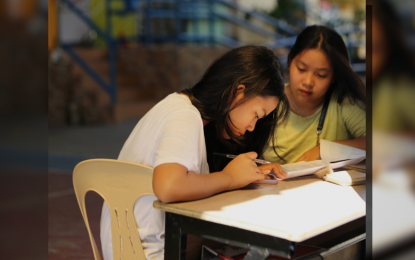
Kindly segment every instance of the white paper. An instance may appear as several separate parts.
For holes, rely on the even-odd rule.
[[[340,144],[322,139],[321,141],[320,139],[320,156],[323,161],[332,162],[340,161],[345,160],[361,158],[365,158],[366,156],[366,151],[346,145]]]
[[[333,180],[341,182],[339,183],[341,184],[349,184],[353,182],[353,180],[356,181],[358,181],[366,179],[366,174],[353,170],[350,170],[346,171],[340,171],[329,174],[326,175],[327,180],[331,181],[330,180],[330,178]]]
[[[317,160],[313,161],[305,162],[300,162],[289,164],[281,165],[282,169],[287,173],[287,177],[284,179],[287,179],[301,176],[306,175],[313,174],[317,171],[329,165],[331,165],[330,164],[322,160]]]
[[[287,177],[284,179],[288,179],[301,176],[314,174],[315,173],[319,170],[329,165],[333,169],[335,169],[350,165],[353,165],[358,163],[365,159],[365,157],[361,157],[361,158],[352,159],[334,163],[328,163],[322,160],[318,160],[306,162],[300,162],[289,164],[281,165],[282,169],[287,173]]]
[[[349,160],[348,160],[332,163],[330,163],[331,168],[334,169],[340,168],[345,166],[352,165],[356,164],[364,160],[367,157],[359,157],[361,158],[357,158]]]
[[[319,170],[329,165],[333,169],[335,169],[350,165],[356,164],[362,161],[366,158],[366,151],[356,148],[340,144],[322,139],[320,143],[320,153],[322,160],[318,160],[307,162],[300,162],[282,165],[282,169],[287,173],[287,177],[284,179],[288,179],[301,176],[313,174]]]

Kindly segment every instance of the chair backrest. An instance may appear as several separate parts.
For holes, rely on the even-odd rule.
[[[102,260],[89,226],[85,203],[86,192],[91,191],[97,192],[107,202],[111,215],[111,227],[114,259],[145,259],[141,241],[139,236],[133,208],[136,200],[143,195],[154,195],[152,187],[152,168],[147,166],[135,163],[117,160],[105,159],[94,159],[81,162],[75,167],[73,174],[73,183],[78,203],[90,237],[94,255],[96,260]]]

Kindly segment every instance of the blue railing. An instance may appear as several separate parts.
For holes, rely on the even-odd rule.
[[[185,1],[181,0],[144,0],[142,3],[144,8],[145,32],[142,36],[130,38],[130,40],[139,41],[149,44],[156,42],[175,41],[177,45],[186,42],[208,42],[212,45],[219,43],[233,48],[241,46],[241,43],[231,38],[225,36],[218,38],[214,37],[214,22],[219,19],[234,23],[268,37],[276,39],[283,37],[275,32],[264,29],[246,20],[231,14],[223,14],[214,10],[214,5],[224,5],[235,9],[256,18],[273,26],[284,32],[291,34],[297,33],[294,29],[284,22],[278,20],[256,11],[247,10],[233,2],[228,0],[206,0],[202,1],[198,0]],[[113,10],[111,6],[111,0],[105,0],[106,10],[106,29],[105,31],[98,26],[69,0],[60,0],[88,26],[96,32],[106,43],[108,47],[109,57],[109,83],[105,80],[80,56],[76,52],[69,44],[61,42],[61,46],[110,96],[113,104],[117,103],[116,68],[116,49],[118,46],[118,39],[112,38],[112,15],[125,15],[135,11],[139,8],[140,0],[122,0],[124,3],[124,8],[120,10]],[[151,28],[151,18],[171,18],[175,19],[176,34],[172,35],[153,35]],[[195,33],[193,34],[185,33],[180,31],[181,23],[181,19],[190,19],[194,22],[193,26]],[[208,35],[200,35],[198,28],[200,19],[207,19],[209,23],[209,31]],[[151,8],[151,3],[168,3],[173,4],[173,9],[155,9]]]
[[[262,12],[245,8],[242,6],[233,1],[229,0],[215,0],[216,3],[223,4],[230,7],[242,12],[266,23],[271,25],[275,28],[281,31],[290,36],[298,35],[300,32],[295,28],[284,21],[283,20],[279,20]]]
[[[117,40],[111,36],[112,26],[110,16],[112,15],[110,5],[110,0],[106,0],[107,12],[107,27],[105,32],[98,26],[87,16],[69,0],[60,0],[86,24],[91,28],[103,39],[104,39],[108,46],[109,58],[109,68],[110,82],[106,82],[100,75],[83,60],[83,58],[78,55],[69,44],[61,43],[62,48],[94,79],[105,91],[107,91],[111,98],[111,101],[114,105],[117,101],[116,74],[116,56]]]
[[[200,20],[209,20],[209,33],[207,37],[213,42],[220,43],[232,48],[242,45],[241,43],[226,36],[214,37],[214,21],[220,20],[229,22],[240,26],[255,32],[261,35],[274,39],[282,39],[288,36],[293,36],[299,33],[297,29],[283,21],[274,18],[264,13],[247,9],[230,0],[192,0],[188,1],[180,0],[146,0],[143,4],[145,19],[145,34],[141,37],[145,43],[149,43],[163,41],[170,41],[172,37],[168,35],[161,35],[157,36],[153,35],[150,27],[151,19],[158,18],[170,18],[175,19],[176,31],[174,35],[177,43],[205,39],[199,35],[198,25]],[[256,25],[250,21],[228,12],[222,13],[214,10],[214,6],[224,6],[228,8],[232,8],[239,12],[261,21],[266,24],[270,25],[272,29],[268,30],[260,26]],[[179,28],[182,19],[192,20],[195,33],[191,34],[181,32]],[[151,8],[152,3],[167,3],[171,4],[175,7],[171,9],[165,9]],[[284,33],[284,35],[276,32],[277,31]],[[285,44],[287,41],[283,41]]]
[[[144,25],[143,23],[144,34],[125,38],[130,41],[138,41],[149,45],[156,42],[174,42],[179,45],[186,42],[199,42],[208,43],[212,46],[218,43],[233,48],[244,45],[237,40],[225,35],[219,37],[215,37],[215,21],[225,21],[242,27],[274,40],[263,45],[271,48],[286,47],[290,48],[294,43],[299,32],[297,28],[302,26],[294,27],[281,20],[274,18],[264,13],[242,7],[232,0],[140,0],[117,0],[124,2],[124,8],[120,10],[113,10],[111,6],[111,2],[116,0],[106,0],[106,27],[105,31],[98,26],[69,0],[60,0],[65,4],[83,21],[91,28],[107,43],[109,54],[109,70],[110,80],[108,83],[86,63],[68,44],[62,43],[63,47],[72,58],[106,91],[110,94],[113,105],[117,102],[116,79],[116,49],[118,46],[118,39],[112,37],[112,15],[124,15],[141,10],[143,15]],[[175,30],[173,34],[167,35],[157,35],[153,33],[151,26],[152,20],[156,18],[170,18],[174,20]],[[233,9],[237,12],[260,21],[265,24],[269,25],[270,29],[265,29],[249,20],[228,12],[221,12],[215,9],[219,6]],[[192,21],[192,33],[181,31],[181,24],[183,19]],[[202,20],[207,21],[208,30],[208,34],[200,34],[200,25]],[[348,40],[346,43],[350,50],[356,46],[361,46],[363,42]],[[152,8],[153,3],[159,3],[170,4],[170,8]],[[354,68],[358,71],[365,71],[365,64],[353,64]],[[343,32],[346,34],[354,32],[354,30],[348,32]],[[282,57],[283,62],[287,57]]]

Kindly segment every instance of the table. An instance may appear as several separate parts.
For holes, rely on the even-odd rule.
[[[159,201],[154,201],[154,207],[166,211],[165,259],[185,259],[186,235],[188,233],[222,242],[244,247],[250,250],[244,259],[265,259],[270,254],[290,258],[294,255],[296,246],[299,242],[310,241],[327,247],[340,246],[345,246],[344,241],[351,243],[365,239],[366,189],[365,185],[345,187],[323,181],[314,176],[307,176],[293,179],[281,181],[276,185],[266,184],[252,184],[242,189],[221,193],[201,200],[179,203],[164,204]]]

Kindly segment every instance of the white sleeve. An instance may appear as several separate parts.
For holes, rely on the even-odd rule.
[[[200,133],[202,125],[200,115],[196,115],[193,111],[185,111],[181,112],[177,112],[168,117],[162,126],[159,141],[156,147],[153,159],[153,166],[154,168],[161,164],[170,163],[177,163],[186,167],[190,171],[197,172],[199,163],[199,145]]]

